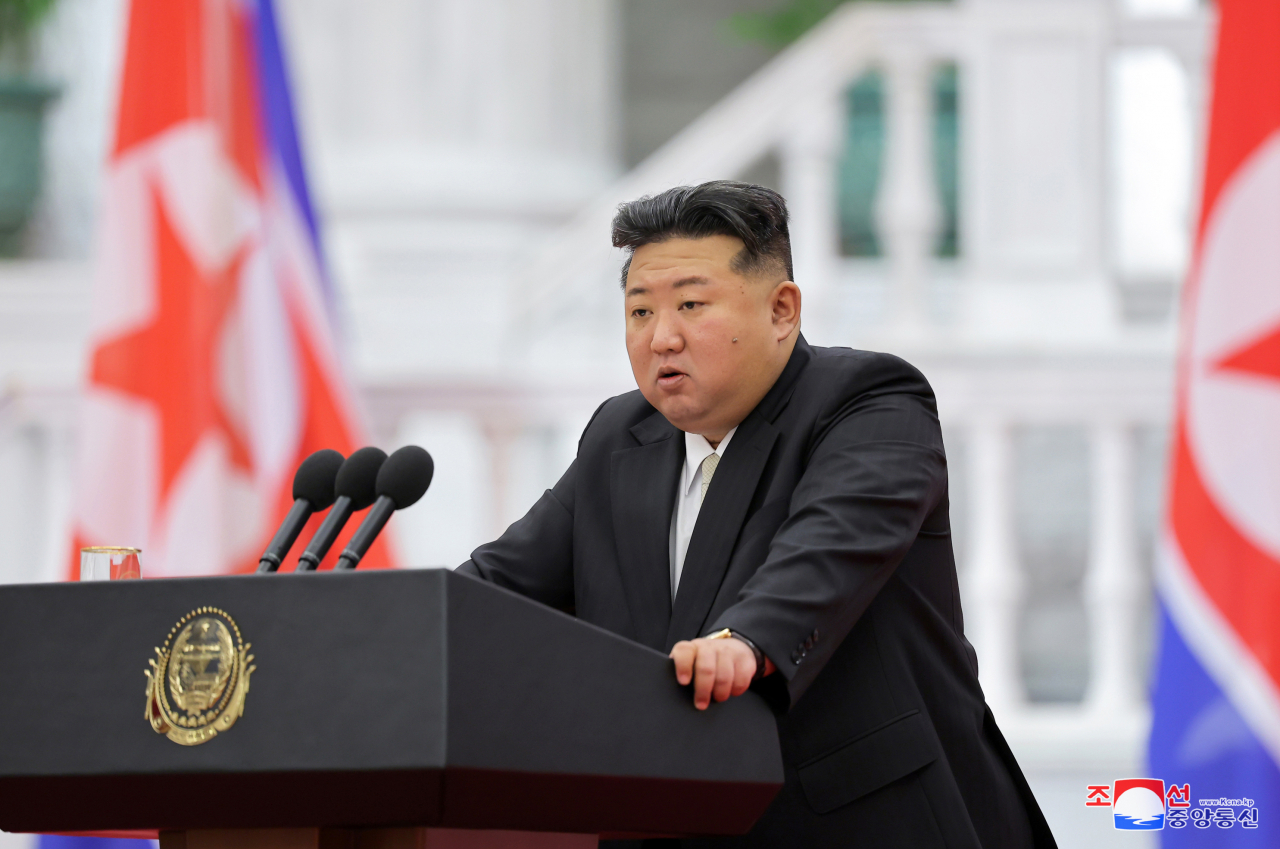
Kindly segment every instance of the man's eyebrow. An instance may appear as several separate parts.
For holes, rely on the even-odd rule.
[[[673,290],[688,286],[695,285],[706,285],[710,282],[707,278],[699,276],[693,276],[679,280],[672,285]],[[641,286],[627,288],[625,295],[627,297],[637,295],[648,294],[650,290]]]

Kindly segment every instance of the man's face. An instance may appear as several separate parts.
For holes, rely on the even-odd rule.
[[[713,236],[699,239],[675,238],[637,248],[632,258],[625,291],[626,341],[634,376],[643,396],[674,425],[684,431],[703,434],[716,443],[756,406],[776,380],[790,355],[799,318],[799,293],[794,284],[762,275],[743,276],[730,266],[744,244],[734,237]],[[794,296],[793,317],[778,301]]]

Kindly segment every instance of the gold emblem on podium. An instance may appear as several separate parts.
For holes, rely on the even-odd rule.
[[[243,641],[239,628],[229,614],[219,608],[201,607],[189,612],[174,625],[161,647],[155,649],[157,657],[149,660],[146,717],[155,731],[182,745],[198,745],[231,728],[243,712],[254,656],[248,652],[251,646]]]

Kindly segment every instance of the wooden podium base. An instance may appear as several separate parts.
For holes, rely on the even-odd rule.
[[[165,831],[160,833],[160,849],[596,849],[599,840],[596,835],[490,830],[419,828],[333,829],[302,828],[298,829],[232,829]]]

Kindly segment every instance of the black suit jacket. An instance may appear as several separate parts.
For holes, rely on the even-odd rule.
[[[581,437],[576,460],[556,485],[499,539],[476,550],[461,569],[666,653],[676,642],[730,627],[757,643],[779,672],[754,684],[775,703],[787,784],[748,837],[708,845],[783,846],[1023,847],[1055,845],[1042,815],[983,698],[973,649],[965,639],[948,516],[947,468],[934,397],[922,374],[895,356],[846,349],[810,347],[801,337],[782,375],[756,409],[739,425],[708,489],[691,538],[677,596],[670,600],[669,535],[684,447],[682,435],[636,391],[608,400],[598,409]]]

